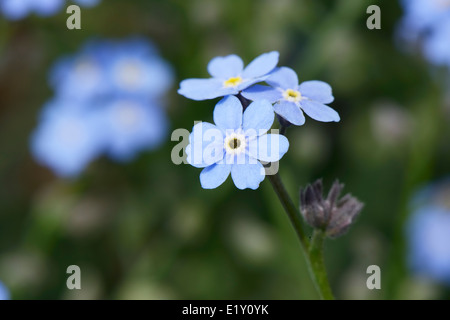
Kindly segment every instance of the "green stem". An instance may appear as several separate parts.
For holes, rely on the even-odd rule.
[[[315,231],[311,244],[309,244],[308,240],[303,231],[303,223],[299,212],[291,199],[284,186],[278,173],[277,174],[268,176],[268,177],[294,228],[300,241],[308,266],[310,272],[321,299],[331,300],[334,299],[328,280],[323,257],[323,250],[324,236],[323,232],[318,233]]]
[[[334,299],[329,283],[326,270],[324,261],[323,252],[325,236],[324,231],[315,229],[312,240],[310,245],[309,252],[310,266],[312,270],[312,274],[315,278],[315,283],[317,287],[322,299],[327,300],[332,300]]]
[[[286,135],[286,132],[288,127],[287,126],[283,126],[283,124],[280,128],[280,134],[282,135]]]
[[[300,241],[303,249],[307,254],[308,246],[308,241],[303,231],[303,224],[300,215],[298,211],[286,190],[284,186],[278,173],[274,175],[268,175],[268,177],[286,213],[287,213]]]

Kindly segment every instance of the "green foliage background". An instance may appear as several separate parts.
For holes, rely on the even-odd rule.
[[[406,251],[403,234],[410,195],[422,184],[448,174],[450,155],[448,146],[450,109],[444,70],[431,69],[418,54],[405,52],[394,36],[401,9],[396,1],[338,0],[226,0],[197,0],[137,1],[104,0],[98,7],[82,10],[82,31],[68,31],[64,12],[49,18],[30,17],[18,22],[0,21],[0,279],[10,288],[15,299],[317,299],[296,236],[268,181],[264,181],[257,191],[237,191],[230,179],[217,190],[201,190],[198,170],[188,165],[175,165],[170,161],[171,150],[177,142],[168,141],[160,150],[143,153],[134,161],[123,166],[104,158],[96,161],[76,180],[58,179],[48,170],[35,163],[29,152],[29,139],[41,107],[53,94],[47,84],[48,69],[60,56],[77,52],[86,40],[92,37],[123,38],[138,34],[153,40],[176,71],[177,82],[169,94],[167,105],[173,128],[191,129],[195,120],[212,121],[212,111],[216,101],[192,102],[176,93],[178,82],[186,78],[207,76],[206,65],[213,56],[236,53],[247,63],[261,53],[276,50],[280,52],[280,65],[290,66],[298,72],[301,81],[317,79],[331,83],[336,99],[332,106],[341,114],[341,122],[328,124],[307,119],[305,126],[288,129],[291,148],[280,164],[280,173],[291,195],[297,200],[298,188],[322,176],[327,187],[337,178],[346,184],[346,189],[366,204],[358,221],[344,237],[326,243],[326,261],[334,291],[340,299],[381,299],[450,298],[449,289],[411,276],[405,266]],[[366,288],[366,268],[373,264],[380,265],[382,273],[382,289],[371,291]],[[66,287],[66,268],[73,264],[81,266],[82,290],[69,291]],[[368,30],[366,8],[371,4],[380,5],[382,12],[382,30]],[[396,110],[380,123],[378,115],[385,110]]]

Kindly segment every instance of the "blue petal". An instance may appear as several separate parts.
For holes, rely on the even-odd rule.
[[[96,5],[101,1],[99,0],[74,0],[74,2],[82,6],[91,7],[95,6]]]
[[[450,217],[447,209],[428,204],[417,209],[412,216],[408,223],[407,230],[410,250],[409,255],[409,263],[415,272],[424,273],[435,279],[447,281],[450,280],[448,271],[450,267],[450,261],[448,251],[448,229],[450,225]]]
[[[326,104],[333,102],[334,98],[332,94],[332,89],[330,85],[324,82],[320,81],[306,81],[299,85],[299,90],[302,95],[303,96],[315,101]]]
[[[306,113],[306,114],[317,121],[328,122],[334,121],[335,122],[339,122],[340,120],[339,114],[331,108],[321,103],[309,100],[304,100],[300,102],[302,110]]]
[[[259,85],[255,85],[251,87],[242,92],[242,95],[246,98],[253,101],[265,99],[269,101],[270,103],[274,103],[282,98],[282,95],[280,91],[268,86]]]
[[[200,174],[200,180],[202,188],[207,189],[214,189],[221,185],[225,181],[229,175],[231,170],[232,165],[228,164],[214,164],[209,166],[202,170]]]
[[[237,94],[238,90],[231,88],[223,88],[223,81],[216,79],[213,78],[209,79],[191,79],[183,80],[180,84],[180,88],[178,91],[179,94],[184,96],[190,99],[199,101],[200,100],[214,99],[215,98],[231,94]]]
[[[255,159],[250,160],[247,156],[245,164],[233,164],[231,171],[231,175],[234,183],[238,189],[244,189],[249,188],[254,190],[258,188],[260,183],[264,180],[265,176],[265,170],[261,163]]]
[[[63,6],[65,2],[64,0],[48,0],[42,1],[34,1],[30,2],[32,7],[38,15],[45,16],[49,16],[54,14],[60,10]]]
[[[104,141],[102,133],[104,129],[102,124],[100,118],[91,113],[87,114],[82,114],[69,110],[59,109],[61,110],[48,111],[39,126],[32,135],[31,144],[32,151],[34,156],[38,162],[51,168],[57,175],[65,177],[73,177],[81,173],[86,166],[102,151],[104,145]],[[61,107],[61,101],[56,101],[53,107]]]
[[[100,115],[105,123],[106,137],[106,151],[114,160],[121,161],[130,161],[140,151],[144,149],[150,150],[155,148],[165,141],[168,130],[168,123],[166,115],[164,111],[160,106],[141,99],[125,97],[118,97],[110,102],[103,102],[105,110]]]
[[[279,58],[279,53],[275,51],[270,52],[262,54],[253,60],[244,70],[243,75],[242,73],[243,78],[253,78],[263,76],[267,74],[273,70],[276,66],[278,62]]]
[[[186,148],[187,162],[193,166],[199,168],[207,167],[223,159],[224,152],[223,147],[223,135],[220,129],[219,129],[213,124],[205,122],[200,122],[193,127],[193,130],[189,137],[189,144]]]
[[[212,59],[209,63],[207,69],[211,76],[222,79],[226,79],[240,75],[243,69],[243,62],[241,58],[236,55],[229,55],[224,57],[217,57]]]
[[[295,125],[300,126],[304,124],[305,122],[305,118],[302,111],[300,110],[299,106],[292,102],[282,101],[278,103],[273,106],[275,113],[276,113],[291,123]]]
[[[264,77],[252,78],[248,79],[244,79],[244,81],[236,87],[235,88],[237,92],[235,93],[239,93],[239,92],[248,88],[256,83],[263,82],[269,76],[262,76]],[[234,92],[233,94],[235,94]]]
[[[0,0],[0,10],[8,19],[15,20],[21,19],[25,17],[25,16],[29,14],[31,8],[28,0]]]
[[[109,81],[109,87],[114,87],[111,90],[117,89],[119,92],[123,91],[133,94],[140,93],[144,93],[149,96],[156,97],[168,91],[172,84],[173,80],[173,75],[170,66],[164,61],[156,56],[144,55],[138,51],[135,53],[131,47],[128,52],[123,46],[110,51],[110,56],[103,61],[109,66],[105,71],[106,76]],[[128,76],[128,70],[135,70],[131,72],[132,77]],[[125,42],[122,46],[128,45]]]
[[[287,89],[294,89],[298,87],[298,79],[297,75],[295,71],[289,68],[285,67],[281,67],[272,72],[270,76],[266,81],[268,84],[274,87],[278,88],[278,87],[286,90]]]
[[[250,104],[244,113],[243,118],[243,127],[244,131],[252,130],[256,131],[257,135],[261,135],[267,132],[271,127],[273,123],[274,119],[274,114],[272,106],[269,101],[265,100],[258,100]]]
[[[256,158],[262,161],[271,162],[277,161],[281,159],[288,150],[289,146],[289,141],[285,136],[277,134],[268,134],[260,136],[254,143],[257,147],[256,150],[252,148],[252,142],[249,149],[249,151],[251,156]]]
[[[227,130],[240,128],[242,123],[242,117],[243,109],[242,105],[240,101],[237,97],[233,96],[227,96],[218,102],[214,110],[213,116],[215,124],[221,129],[225,131]]]
[[[423,48],[424,54],[428,61],[434,64],[439,65],[450,65],[450,44],[448,40],[450,32],[450,19],[445,20],[447,21],[442,22],[438,28],[424,39]]]
[[[8,289],[1,281],[0,283],[0,300],[2,301],[6,300],[10,300],[10,294]]]

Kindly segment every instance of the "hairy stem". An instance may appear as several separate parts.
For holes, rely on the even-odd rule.
[[[278,173],[274,175],[269,175],[268,177],[285,211],[288,215],[291,222],[296,232],[299,239],[304,250],[307,251],[308,247],[308,240],[304,233],[303,228],[303,224],[302,219],[298,211],[286,190],[284,186]]]
[[[303,231],[303,222],[299,212],[291,199],[284,186],[278,173],[277,174],[268,176],[269,179],[293,226],[300,241],[308,266],[308,268],[321,298],[322,299],[330,300],[334,299],[332,294],[327,275],[323,257],[323,247],[325,235],[322,231],[315,230],[311,245],[309,242]]]
[[[309,265],[311,269],[311,273],[315,279],[315,283],[320,294],[322,299],[327,300],[332,300],[334,299],[329,283],[326,270],[324,261],[323,252],[325,236],[324,231],[315,229],[312,240],[309,249],[309,257],[310,261]]]

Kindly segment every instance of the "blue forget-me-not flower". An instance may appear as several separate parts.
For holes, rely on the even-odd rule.
[[[106,53],[110,46],[108,41],[90,41],[75,55],[64,57],[55,62],[49,73],[49,84],[58,96],[70,99],[83,100],[87,99],[89,100],[107,95],[111,90],[105,70],[109,68],[105,61]]]
[[[0,300],[9,300],[10,298],[10,294],[8,289],[0,280]]]
[[[36,13],[37,15],[45,17],[53,15],[60,11],[64,6],[67,2],[64,0],[0,0],[0,12],[7,18],[11,20],[17,20],[22,19],[32,13]],[[83,6],[90,7],[97,5],[101,0],[73,0],[73,3]]]
[[[450,14],[450,0],[401,0],[402,7],[404,8],[404,15],[402,22],[405,28],[405,32],[412,32],[412,33],[425,31],[439,24],[444,20],[449,18]]]
[[[423,51],[424,55],[428,61],[435,65],[443,65],[450,66],[450,10],[449,12],[449,18],[444,22],[432,33],[428,35],[424,41],[424,46]]]
[[[279,52],[273,51],[261,55],[253,60],[249,65],[245,67],[241,58],[234,54],[223,57],[215,57],[209,63],[207,69],[212,78],[206,79],[190,79],[184,80],[180,83],[180,87],[178,93],[190,99],[197,100],[206,100],[224,96],[237,94],[241,91],[256,83],[264,81],[272,70],[276,67],[279,57]]]
[[[427,187],[416,195],[413,202],[414,210],[410,219],[407,224],[408,252],[408,258],[410,267],[416,273],[434,280],[450,285],[450,246],[448,245],[450,241],[450,201],[450,181],[448,180]]]
[[[106,77],[108,80],[108,85],[114,90],[131,94],[157,98],[166,93],[173,83],[173,73],[169,64],[159,57],[156,50],[148,41],[144,41],[140,38],[129,39],[126,43],[112,43],[105,47],[104,63],[106,66]]]
[[[338,113],[325,104],[331,103],[334,99],[330,85],[321,81],[306,81],[300,84],[296,73],[291,69],[286,67],[282,67],[277,69],[264,81],[271,86],[255,85],[245,90],[241,93],[245,98],[255,101],[261,99],[267,99],[269,102],[274,103],[273,107],[275,112],[280,116],[291,123],[299,126],[304,124],[305,120],[303,112],[312,118],[318,121],[329,122],[333,121],[338,122],[340,118]]]
[[[113,158],[120,161],[127,161],[135,157],[136,153],[144,149],[153,149],[163,142],[168,129],[168,121],[164,111],[157,103],[145,100],[139,97],[127,97],[125,96],[113,99],[104,106],[106,110],[102,113],[103,117],[105,132],[107,132],[105,141],[106,145],[106,152]]]
[[[40,124],[33,134],[31,142],[32,151],[36,160],[41,164],[49,166],[58,176],[69,177],[78,175],[87,165],[99,155],[104,148],[105,140],[105,132],[102,123],[102,118],[99,112],[92,110],[97,106],[90,104],[91,110],[80,110],[79,106],[73,105],[73,101],[69,99],[60,100],[58,99],[47,104],[40,119]],[[87,105],[83,106],[89,109]]]
[[[77,99],[85,97],[101,97],[112,92],[119,92],[146,97],[158,98],[167,92],[173,82],[173,73],[170,66],[160,57],[152,44],[142,38],[136,37],[121,42],[109,41],[89,41],[82,49],[80,53],[74,56],[64,58],[57,62],[50,73],[50,84],[58,94]]]
[[[405,40],[406,44],[420,44],[425,58],[434,65],[439,65],[450,66],[450,0],[403,0],[402,3],[404,10],[404,15],[400,21],[398,30],[400,38]]]
[[[289,143],[286,137],[276,134],[266,134],[274,122],[274,114],[271,104],[266,100],[261,100],[251,103],[245,111],[239,99],[234,96],[229,96],[222,99],[216,106],[213,114],[215,125],[207,122],[201,122],[195,125],[189,138],[189,144],[186,149],[187,161],[195,167],[204,168],[200,175],[200,181],[203,188],[208,189],[216,188],[222,184],[230,174],[235,185],[240,189],[257,189],[265,177],[265,170],[260,161],[272,162],[280,160],[289,148]]]
[[[82,6],[89,7],[95,6],[95,5],[99,4],[101,0],[73,0],[73,2]]]
[[[74,56],[63,58],[55,64],[50,73],[50,84],[55,91],[55,98],[43,108],[39,125],[32,137],[32,151],[38,161],[52,168],[55,173],[61,176],[76,176],[93,160],[101,154],[106,154],[117,161],[129,161],[140,151],[154,149],[163,142],[168,130],[168,120],[163,108],[162,98],[172,84],[173,76],[171,68],[158,54],[153,45],[142,38],[133,38],[119,42],[102,40],[90,41]]]

